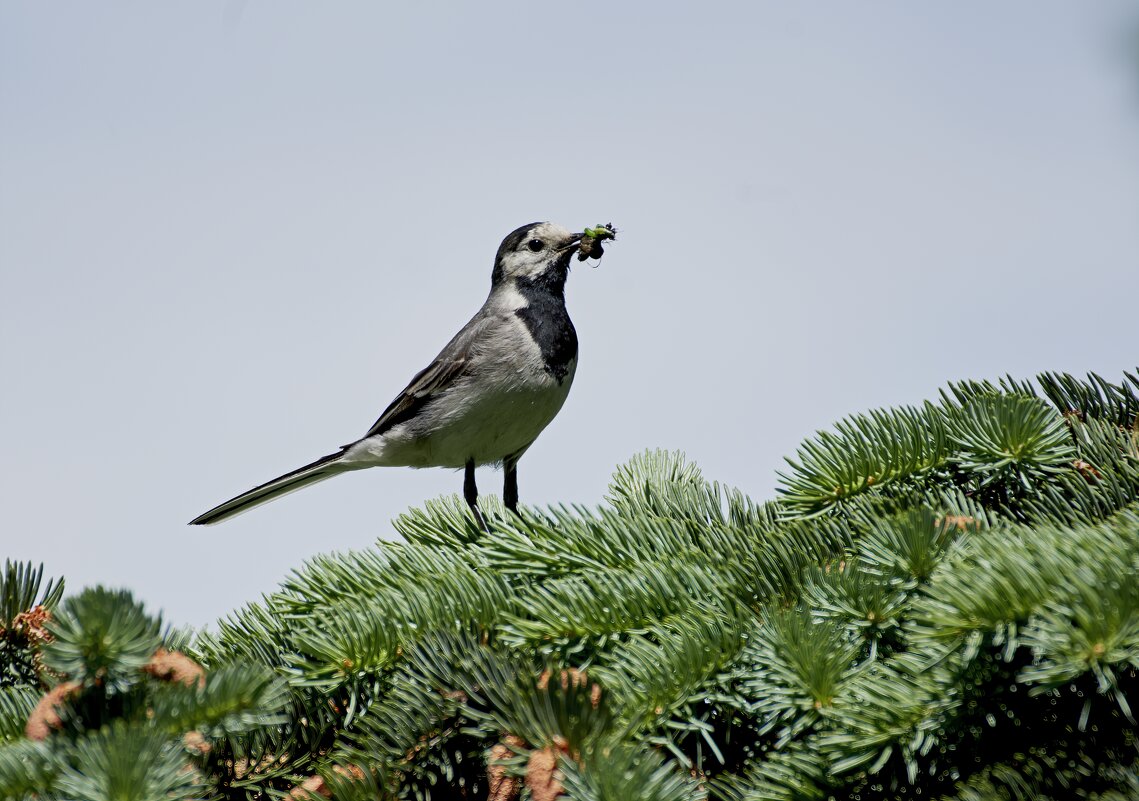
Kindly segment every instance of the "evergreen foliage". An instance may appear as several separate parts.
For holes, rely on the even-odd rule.
[[[489,533],[481,530],[460,498],[442,498],[395,521],[404,541],[313,559],[260,602],[237,611],[189,645],[123,593],[96,588],[65,600],[29,566],[8,566],[0,590],[4,672],[0,676],[0,798],[408,799],[726,801],[793,799],[1118,799],[1138,797],[1139,615],[1139,380],[1044,374],[1035,381],[962,382],[922,406],[856,415],[805,442],[781,479],[780,498],[761,504],[711,481],[677,453],[644,453],[618,469],[601,508],[526,509],[517,517],[488,502]],[[22,734],[29,719],[41,720],[47,695],[57,716],[35,742]],[[161,659],[187,649],[197,670],[174,675]],[[49,610],[50,622],[31,632],[29,611]]]
[[[0,576],[0,739],[10,739],[13,735],[13,721],[19,719],[15,712],[27,705],[29,693],[34,694],[38,668],[34,660],[39,639],[42,635],[43,614],[57,604],[64,590],[63,583],[50,580],[44,585],[42,568],[6,560],[3,572]]]
[[[90,801],[200,798],[208,786],[212,742],[283,724],[281,709],[288,701],[286,682],[267,666],[230,664],[208,671],[175,649],[186,636],[167,630],[126,592],[95,587],[58,603],[62,588],[48,586],[36,607],[35,630],[24,638],[22,663],[34,665],[31,673],[7,689],[9,703],[0,703],[0,728],[8,742],[0,746],[0,799],[30,798]],[[10,567],[7,576],[21,586],[13,595],[27,599],[36,596],[40,574],[28,565]]]

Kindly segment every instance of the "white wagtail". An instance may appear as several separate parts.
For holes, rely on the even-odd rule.
[[[495,259],[489,296],[474,317],[456,334],[429,366],[417,374],[363,437],[318,460],[254,488],[198,516],[190,524],[212,524],[342,472],[378,466],[465,468],[464,497],[481,525],[475,479],[475,466],[501,463],[505,472],[503,500],[508,510],[518,510],[517,466],[519,459],[563,406],[574,377],[578,350],[577,335],[565,307],[564,287],[575,248],[584,256],[602,254],[594,231],[574,234],[554,223],[542,222],[519,227],[502,241]],[[601,236],[611,238],[612,232],[600,227]]]

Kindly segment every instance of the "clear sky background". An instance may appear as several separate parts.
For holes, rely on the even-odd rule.
[[[930,399],[947,380],[1095,370],[1115,380],[1139,363],[1139,2],[1069,2],[410,3],[243,1],[0,3],[0,555],[41,563],[76,589],[95,582],[128,587],[176,624],[204,624],[269,590],[309,556],[394,536],[389,520],[410,506],[461,488],[460,473],[377,468],[321,484],[213,528],[187,528],[186,521],[213,505],[354,439],[483,302],[498,241],[517,225],[546,218],[576,228],[611,219],[622,231],[597,270],[576,267],[567,294],[582,345],[577,379],[565,408],[519,466],[523,503],[600,502],[614,467],[645,448],[682,449],[712,477],[766,500],[776,495],[776,471],[804,437],[851,412]],[[484,469],[480,489],[498,493],[502,474]]]

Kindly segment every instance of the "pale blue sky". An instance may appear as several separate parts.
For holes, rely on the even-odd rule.
[[[1008,2],[428,4],[274,2],[0,2],[0,374],[6,378],[0,397],[0,555],[40,562],[75,588],[97,582],[129,587],[176,623],[202,624],[271,588],[313,553],[368,546],[401,510],[460,488],[461,476],[448,471],[372,470],[337,478],[208,530],[184,523],[214,504],[355,439],[483,301],[497,242],[516,225],[547,218],[575,228],[612,219],[622,230],[599,269],[577,268],[567,294],[582,344],[578,377],[565,409],[520,464],[523,503],[600,502],[613,467],[647,447],[681,448],[713,477],[763,499],[775,496],[776,471],[802,438],[851,412],[932,398],[946,380],[1094,370],[1114,378],[1139,363],[1139,66],[1127,44],[1139,24],[1137,2]],[[482,470],[481,490],[500,492],[500,473]]]

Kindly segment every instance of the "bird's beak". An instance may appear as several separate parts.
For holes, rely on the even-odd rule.
[[[584,236],[584,232],[572,234],[571,239],[567,241],[564,245],[559,248],[559,250],[564,250],[576,246]]]

